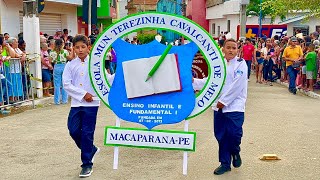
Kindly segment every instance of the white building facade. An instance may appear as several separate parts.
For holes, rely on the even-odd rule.
[[[74,35],[78,33],[77,16],[77,6],[82,5],[82,0],[45,0],[45,6],[44,10],[40,13],[39,17],[40,23],[40,31],[49,35],[54,35],[57,29],[68,29],[70,35]],[[12,36],[17,36],[23,29],[23,0],[0,0],[0,27],[1,33],[8,33]],[[25,35],[29,32],[24,32]]]
[[[230,32],[233,38],[237,38],[238,29],[237,28],[240,23],[240,0],[228,0],[222,1],[217,0],[217,4],[207,8],[207,12],[206,17],[209,21],[209,33],[214,37],[218,37],[220,33],[226,31]],[[272,23],[275,25],[282,24],[286,24],[288,29],[287,31],[287,35],[290,36],[294,35],[294,29],[307,29],[307,35],[317,30],[318,27],[320,31],[320,18],[312,18],[307,21],[303,21],[299,14],[295,14],[294,16],[290,15],[288,16],[288,20],[282,21],[278,18]],[[257,25],[259,24],[258,20],[260,19],[257,17],[247,17],[247,25]],[[267,18],[262,21],[262,24],[271,24],[271,18]]]

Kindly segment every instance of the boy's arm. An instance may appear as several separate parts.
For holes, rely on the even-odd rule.
[[[107,77],[108,81],[110,84],[111,85],[112,85],[114,80],[115,74],[112,74],[112,75],[106,72]]]
[[[67,93],[72,97],[81,102],[84,100],[84,96],[85,96],[87,92],[84,90],[73,85],[72,82],[72,75],[70,67],[70,63],[67,63],[63,73],[63,77],[62,78],[63,82],[63,86]]]
[[[207,78],[202,79],[194,78],[193,77],[192,86],[193,84],[193,89],[196,90],[201,90],[204,86],[206,82]]]
[[[222,103],[224,106],[228,106],[230,104],[238,97],[241,92],[247,85],[247,76],[248,70],[246,65],[245,62],[242,62],[242,63],[238,69],[236,71],[236,75],[235,79],[231,85],[228,87],[230,88],[225,90],[225,91],[219,99],[218,102]]]

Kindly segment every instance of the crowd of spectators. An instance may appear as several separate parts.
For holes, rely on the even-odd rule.
[[[249,68],[248,80],[250,80],[250,71],[254,69],[256,78],[256,83],[264,84],[272,86],[274,81],[278,79],[289,84],[289,92],[296,94],[297,88],[300,88],[306,91],[314,91],[315,88],[320,88],[320,83],[319,79],[320,71],[319,67],[320,55],[319,33],[315,32],[305,36],[301,32],[297,31],[295,36],[290,37],[286,36],[281,37],[277,36],[270,38],[246,38],[244,42],[240,41],[238,42],[239,48],[238,56],[245,59]]]

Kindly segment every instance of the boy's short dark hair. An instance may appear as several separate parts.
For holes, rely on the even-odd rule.
[[[86,36],[79,34],[81,35],[76,35],[72,40],[73,45],[74,45],[78,42],[82,42],[88,46],[89,45],[88,38]]]
[[[235,39],[231,38],[226,40],[225,41],[223,45],[224,46],[225,46],[227,42],[232,42],[237,43],[237,41]]]

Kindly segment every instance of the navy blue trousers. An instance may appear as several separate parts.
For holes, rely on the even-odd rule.
[[[219,161],[223,166],[230,167],[231,161],[231,155],[237,154],[240,152],[240,148],[241,140],[243,133],[242,126],[244,122],[244,113],[242,112],[230,112],[224,113],[223,114],[221,110],[217,111],[214,111],[214,133],[219,145]]]
[[[91,161],[93,156],[97,149],[93,144],[95,127],[96,125],[96,121],[98,109],[98,107],[71,107],[71,108],[68,119],[68,127],[70,135],[75,142],[78,147],[81,151],[81,157],[82,163],[81,167],[92,167],[93,163]]]

